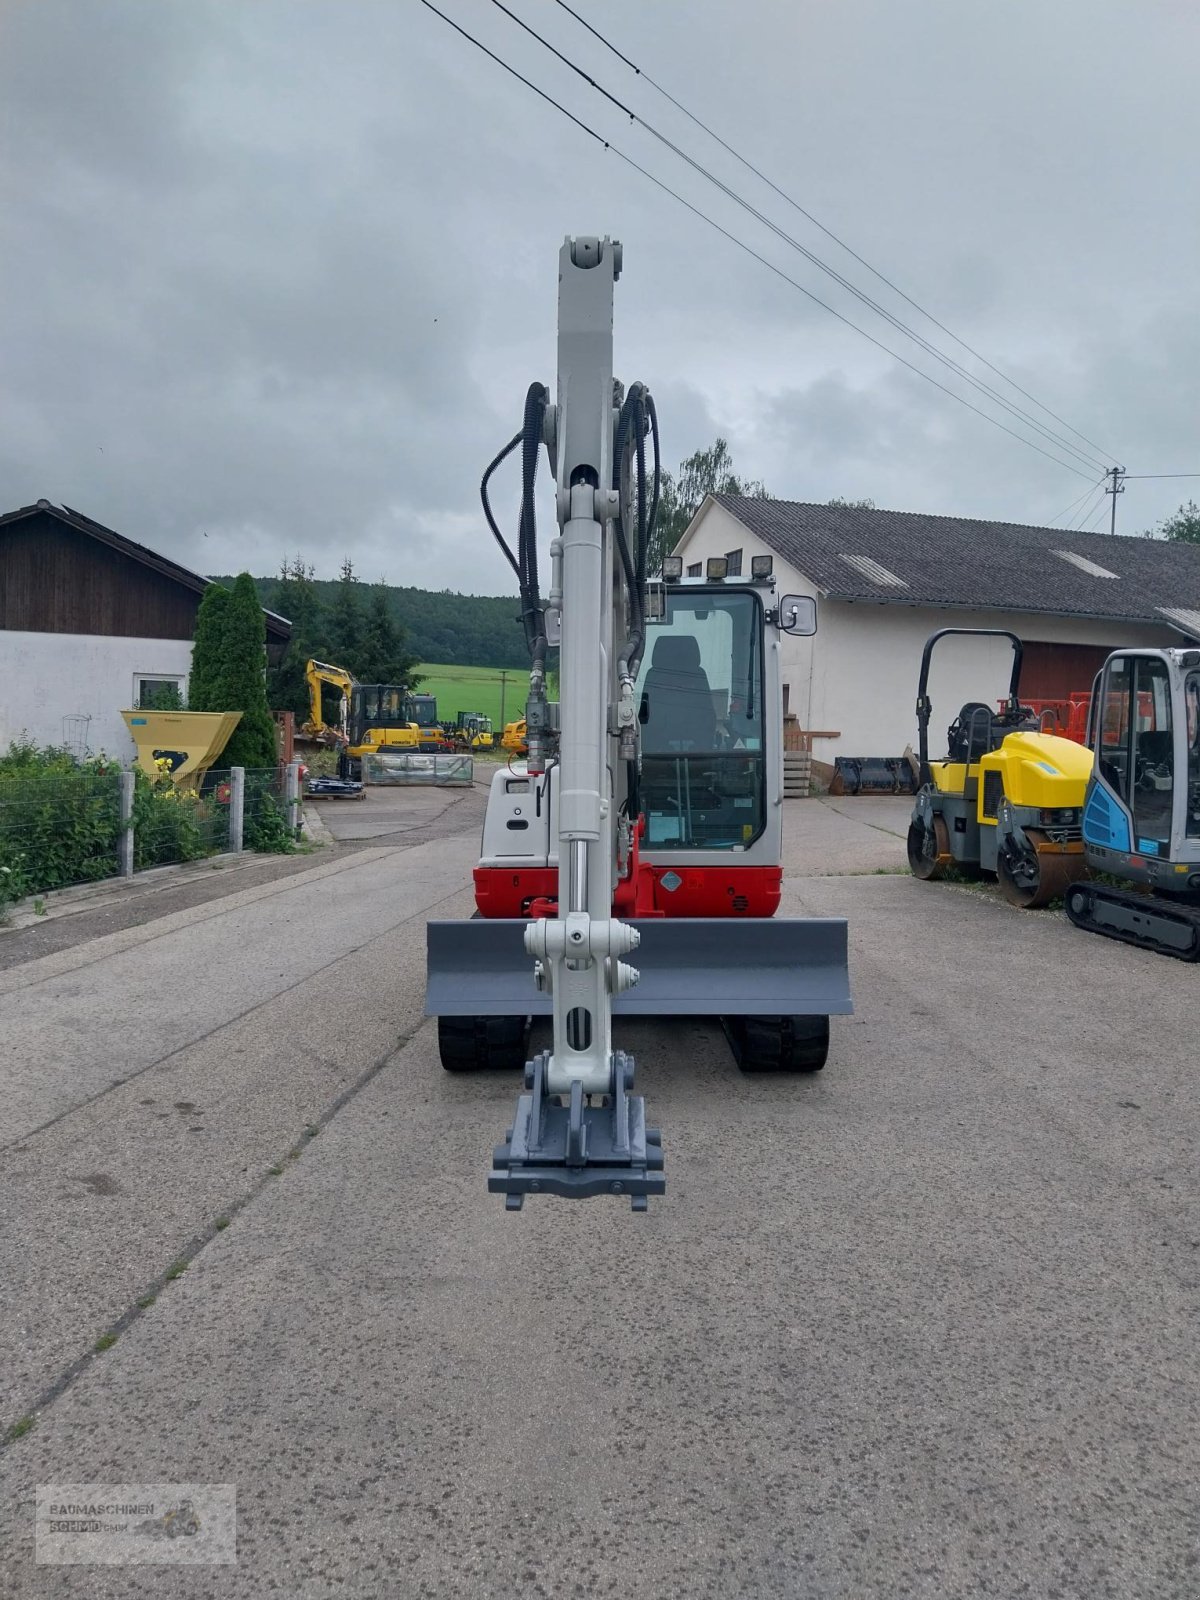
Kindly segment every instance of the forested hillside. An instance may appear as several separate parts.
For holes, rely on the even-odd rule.
[[[420,685],[420,662],[520,670],[529,667],[515,597],[480,597],[361,582],[347,559],[337,581],[317,580],[312,568],[297,558],[286,563],[278,576],[253,579],[262,605],[292,622],[292,636],[282,659],[267,670],[267,689],[272,710],[292,710],[302,721],[310,712],[309,688],[305,680],[305,661],[311,657],[342,667],[361,682]],[[231,578],[217,577],[216,581],[232,587]]]
[[[378,592],[383,595],[391,620],[403,630],[405,651],[417,660],[527,670],[529,660],[519,619],[518,597],[483,597],[362,582],[356,584],[366,609]],[[263,606],[276,611],[280,581],[278,577],[255,578]],[[322,607],[331,612],[340,585],[337,580],[313,580],[312,584]],[[232,586],[233,577],[220,577],[218,581]]]

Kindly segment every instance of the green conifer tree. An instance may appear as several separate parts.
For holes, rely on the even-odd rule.
[[[265,619],[253,578],[245,571],[236,578],[226,621],[222,674],[217,685],[224,704],[215,709],[240,710],[243,714],[221,757],[222,765],[252,768],[274,767],[278,757],[274,722],[268,706],[266,688],[266,638]]]
[[[293,710],[299,725],[309,717],[310,697],[305,674],[306,663],[313,656],[324,659],[326,648],[323,636],[326,629],[325,610],[314,582],[315,572],[298,554],[294,560],[286,560],[267,602],[270,609],[289,620],[292,629],[289,642],[279,663],[268,668],[267,679],[268,700],[272,710]]]
[[[414,686],[418,680],[415,673],[416,659],[407,651],[404,630],[394,621],[388,601],[386,589],[381,586],[373,589],[365,617],[359,675],[362,682]]]
[[[212,581],[205,589],[198,608],[188,688],[188,709],[195,711],[209,711],[227,709],[216,703],[217,681],[222,668],[227,614],[232,601],[232,593],[221,582]]]
[[[328,630],[332,663],[342,667],[364,682],[360,668],[363,663],[364,625],[360,589],[360,581],[354,572],[351,559],[347,557],[343,562],[331,607]]]

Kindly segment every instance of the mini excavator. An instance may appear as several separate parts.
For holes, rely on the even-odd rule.
[[[683,580],[681,559],[665,558],[660,582],[647,575],[660,479],[658,422],[652,395],[641,382],[624,389],[613,379],[613,290],[622,266],[622,245],[608,238],[568,237],[559,254],[558,393],[530,385],[521,429],[488,467],[480,489],[486,520],[517,577],[531,668],[525,719],[526,757],[496,771],[489,795],[473,919],[428,926],[426,1014],[437,1016],[441,1060],[447,1071],[523,1068],[525,1088],[504,1142],[495,1149],[488,1187],[516,1211],[530,1194],[627,1196],[638,1212],[665,1189],[661,1135],[648,1125],[631,1055],[613,1045],[613,1016],[683,1016],[720,1019],[743,1071],[816,1072],[826,1063],[830,1015],[851,1012],[844,918],[774,918],[780,900],[783,787],[780,633],[811,634],[816,628],[815,602],[799,595],[776,599],[770,557],[754,557],[751,579],[730,581],[724,558],[709,559],[704,580]],[[488,482],[506,456],[521,451],[522,493],[516,552],[506,543],[488,504]],[[543,447],[554,471],[557,522],[545,600],[540,590],[534,487]],[[552,1046],[527,1060],[532,1018],[552,1016]],[[547,654],[559,649],[559,699],[547,696]]]
[[[1200,961],[1200,648],[1138,649],[1119,650],[1108,658],[1093,694],[1089,730],[1094,762],[1083,813],[1083,844],[1093,878],[1072,884],[1064,896],[1067,918],[1080,928],[1187,961]]]

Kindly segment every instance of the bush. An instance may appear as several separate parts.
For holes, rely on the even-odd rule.
[[[295,837],[288,824],[286,803],[276,793],[278,778],[274,768],[261,771],[247,771],[245,778],[243,841],[245,849],[261,853],[294,853]]]
[[[67,751],[52,747],[40,750],[27,739],[17,740],[0,759],[0,907],[11,904],[27,895],[115,875],[118,869],[118,844],[121,831],[119,766],[103,756],[77,764]]]
[[[0,756],[0,913],[26,896],[117,875],[119,870],[120,816],[120,765],[104,756],[77,763],[68,751],[52,747],[41,749],[24,738]],[[135,767],[133,809],[135,871],[160,863],[192,860],[224,847],[228,826],[227,809],[163,780],[155,781]]]
[[[134,768],[135,782],[132,816],[134,835],[134,870],[139,871],[149,866],[194,860],[211,852],[204,825],[209,802],[202,801],[194,791],[178,790],[166,778],[154,782],[139,768]]]

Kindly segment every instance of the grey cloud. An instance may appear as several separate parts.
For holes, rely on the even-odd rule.
[[[556,252],[564,232],[608,230],[627,246],[616,310],[618,371],[650,381],[659,401],[667,466],[724,433],[740,469],[797,498],[871,495],[879,504],[1023,519],[1050,516],[1085,486],[906,374],[561,120],[417,5],[194,2],[184,6],[29,0],[9,10],[1,82],[6,246],[0,270],[0,496],[6,508],[43,495],[65,500],[205,570],[246,564],[263,571],[298,549],[327,573],[349,552],[369,576],[486,591],[513,587],[477,512],[480,470],[517,425],[526,382],[553,378]],[[1031,391],[1142,470],[1200,468],[1196,423],[1200,335],[1192,278],[1200,237],[1191,163],[1200,125],[1191,76],[1199,36],[1193,11],[1124,0],[1019,1],[994,11],[870,0],[852,8],[747,0],[733,26],[724,0],[654,6],[593,0],[585,12],[850,242]],[[486,6],[446,0],[445,7],[621,147],[856,322],[871,315],[715,194]],[[589,68],[879,299],[889,293],[750,178],[557,11],[516,4]],[[1187,485],[1131,485],[1121,511],[1127,528],[1149,525],[1185,497]],[[1121,36],[1123,60],[1115,79],[1094,39]],[[888,298],[900,316],[945,343],[911,308]],[[511,521],[515,487],[499,485],[497,504]]]

